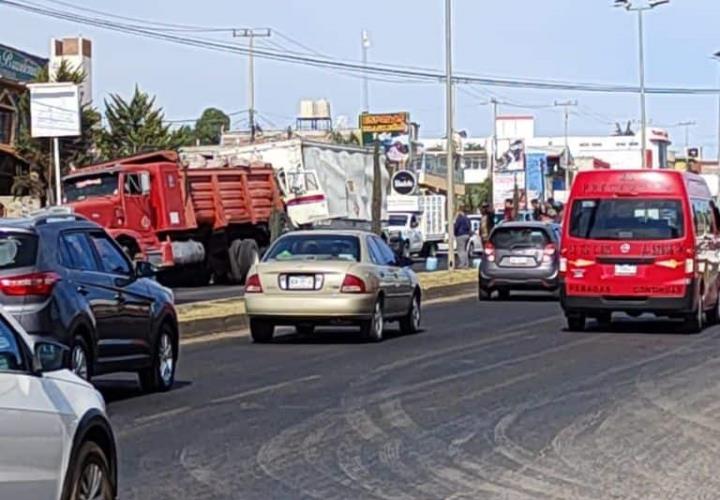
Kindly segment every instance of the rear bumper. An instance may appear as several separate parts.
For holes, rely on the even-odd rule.
[[[493,289],[502,288],[516,290],[556,290],[559,285],[559,275],[557,269],[521,270],[489,270],[481,268],[479,275],[479,283],[481,288],[486,289]]]
[[[259,318],[281,322],[291,323],[302,321],[337,323],[371,319],[376,299],[375,294],[340,294],[323,297],[312,297],[305,295],[287,295],[245,294],[245,304],[247,315],[251,318]]]
[[[572,313],[589,314],[595,312],[636,312],[651,313],[660,315],[669,314],[685,314],[692,313],[697,305],[697,282],[693,281],[687,288],[683,297],[620,297],[616,298],[611,296],[573,296],[567,294],[566,289],[562,281],[560,287],[560,304],[566,313]]]

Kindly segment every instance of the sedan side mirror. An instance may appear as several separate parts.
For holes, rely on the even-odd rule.
[[[151,278],[155,276],[156,272],[155,268],[150,262],[144,261],[136,261],[136,273],[137,277],[142,278]]]
[[[60,370],[69,366],[69,354],[70,350],[65,346],[56,342],[50,341],[39,341],[35,343],[33,359],[33,369],[35,373],[40,373],[56,371]]]

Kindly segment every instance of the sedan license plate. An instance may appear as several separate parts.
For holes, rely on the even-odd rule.
[[[637,273],[637,266],[628,264],[615,264],[615,276],[635,276]]]
[[[515,256],[510,256],[512,257],[508,257],[508,262],[510,265],[519,266],[526,266],[530,263],[530,259],[529,257],[521,256],[523,257]]]
[[[313,290],[315,283],[315,278],[312,274],[308,276],[288,276],[288,289],[293,290]]]

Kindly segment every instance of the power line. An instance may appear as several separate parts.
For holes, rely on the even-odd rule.
[[[204,49],[248,55],[248,50],[240,46],[207,39],[201,39],[169,33],[150,27],[141,27],[113,22],[108,20],[84,16],[33,5],[28,2],[22,3],[12,0],[0,0],[0,4],[44,16],[131,34]],[[378,75],[422,79],[439,83],[446,78],[440,71],[428,69],[414,69],[397,65],[379,64],[364,66],[359,63],[314,56],[305,56],[261,49],[256,49],[255,55],[261,58],[316,67],[339,69],[360,73],[364,71]],[[502,78],[493,78],[459,73],[452,78],[455,83],[510,88],[526,88],[540,90],[571,91],[605,93],[639,93],[639,87],[628,85],[614,85],[580,82],[576,83],[534,79]],[[718,95],[718,88],[658,87],[649,87],[645,91],[650,94],[667,95]]]

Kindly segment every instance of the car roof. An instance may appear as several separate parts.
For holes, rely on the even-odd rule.
[[[496,226],[496,228],[528,228],[549,229],[559,224],[554,223],[537,221],[509,221]]]
[[[311,230],[302,230],[289,232],[284,234],[283,237],[292,235],[309,236],[325,235],[332,236],[350,236],[359,237],[375,235],[375,233],[361,230],[344,230],[322,229],[315,229]]]
[[[0,229],[25,231],[31,231],[41,226],[51,228],[64,229],[68,228],[95,229],[99,228],[100,226],[79,215],[70,213],[61,213],[50,211],[40,211],[25,217],[13,218],[0,218]]]

